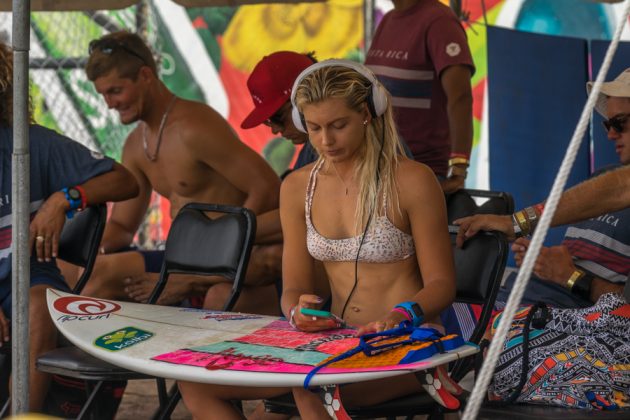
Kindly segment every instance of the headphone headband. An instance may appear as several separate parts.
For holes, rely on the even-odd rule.
[[[297,88],[304,78],[315,71],[325,67],[338,66],[352,69],[366,78],[371,83],[372,87],[367,99],[368,107],[373,118],[377,118],[385,113],[388,103],[387,94],[385,89],[370,70],[361,64],[349,60],[333,59],[329,59],[314,64],[305,69],[299,74],[294,83],[291,93],[292,117],[295,127],[300,131],[306,133],[307,130],[303,115],[299,111],[296,102],[296,96]]]

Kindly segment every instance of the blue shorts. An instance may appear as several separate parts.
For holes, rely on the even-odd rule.
[[[145,272],[154,273],[160,273],[161,269],[164,259],[164,250],[150,250],[152,251],[144,250],[137,250],[143,256],[145,265]]]
[[[160,272],[164,257],[164,250],[142,250],[133,245],[118,249],[118,250],[112,252],[114,253],[137,252],[141,254],[144,260],[145,272],[156,273]]]
[[[65,281],[55,262],[41,263],[32,258],[31,261],[31,270],[30,287],[42,284],[49,286],[54,289],[60,290],[66,292],[71,292],[70,288]],[[4,280],[0,281],[0,305],[4,314],[7,318],[11,318],[12,314],[12,282],[11,273]]]
[[[564,287],[555,283],[537,278],[536,276],[532,276],[529,281],[521,301],[521,305],[532,305],[541,302],[557,308],[580,308],[589,307],[594,304],[572,293]],[[506,278],[497,295],[497,302],[506,302],[516,279],[518,272],[515,271],[510,273]]]

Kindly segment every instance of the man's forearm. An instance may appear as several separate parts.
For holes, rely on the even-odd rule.
[[[552,222],[554,226],[572,223],[630,207],[630,166],[625,166],[616,170],[608,172],[594,178],[581,183],[566,191],[562,196]]]
[[[258,186],[252,185],[252,188],[247,192],[247,197],[243,204],[243,207],[250,209],[257,215],[279,208],[279,183],[271,188],[266,184]]]
[[[257,216],[256,244],[266,244],[282,242],[283,237],[280,222],[279,209],[274,209],[274,210],[266,212]]]
[[[463,92],[455,98],[449,98],[449,102],[447,110],[449,121],[449,127],[453,153],[461,153],[469,156],[471,152],[473,135],[472,114],[472,96],[465,92]]]
[[[591,285],[590,300],[595,303],[602,295],[608,293],[612,293],[623,294],[623,290],[624,284],[619,284],[613,283],[600,278],[595,277]]]
[[[81,185],[85,193],[87,200],[87,204],[95,204],[104,203],[108,201],[123,201],[134,197],[138,195],[139,188],[135,179],[127,169],[120,165],[115,163],[112,170],[90,179]]]
[[[126,247],[130,246],[133,240],[134,234],[129,232],[120,225],[114,221],[110,220],[106,225],[106,226],[101,243],[101,251],[105,253],[114,252]]]

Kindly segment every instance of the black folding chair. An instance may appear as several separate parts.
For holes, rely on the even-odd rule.
[[[503,192],[473,189],[460,189],[454,193],[446,196],[447,214],[448,222],[451,223],[456,219],[476,214],[497,214],[504,215],[514,213],[514,202],[513,198],[509,193]]]
[[[492,313],[497,293],[499,289],[508,254],[508,244],[504,235],[497,232],[482,232],[468,240],[462,249],[455,247],[455,241],[458,229],[456,226],[449,226],[449,231],[453,248],[456,273],[457,292],[455,301],[465,303],[482,305],[482,310],[479,321],[476,326],[469,341],[479,345]],[[368,418],[406,416],[412,417],[416,415],[436,413],[442,409],[429,394],[424,393],[400,398],[380,404],[360,407],[345,407],[348,414],[354,418]],[[287,394],[276,399],[265,400],[265,405],[268,411],[279,413],[294,413],[295,407],[291,394]],[[456,380],[460,380],[467,371],[468,364],[461,360],[457,360],[449,374]]]
[[[106,221],[107,213],[107,209],[105,203],[100,205],[90,206],[80,212],[76,213],[72,219],[67,220],[62,231],[59,242],[58,255],[60,259],[83,268],[83,272],[73,289],[72,292],[78,294],[81,292],[92,272],[98,252]]]
[[[231,293],[222,310],[229,310],[234,306],[244,282],[246,270],[254,241],[256,228],[256,220],[254,215],[249,209],[211,204],[192,203],[183,207],[173,221],[166,243],[164,258],[159,280],[149,300],[150,305],[155,303],[166,284],[171,274],[215,275],[224,277],[233,283]],[[164,379],[156,378],[121,368],[102,361],[74,347],[67,347],[50,351],[38,359],[37,368],[42,371],[85,380],[94,385],[90,387],[90,394],[78,417],[83,418],[89,413],[95,414],[98,410],[91,410],[95,398],[105,381],[111,381],[141,379],[157,379],[160,406],[153,418],[168,418],[180,398],[176,385],[167,393]],[[213,213],[213,218],[208,217],[207,212]],[[220,215],[214,219],[214,214]]]
[[[81,212],[77,212],[73,218],[66,221],[59,240],[58,258],[83,268],[83,273],[73,289],[73,293],[80,293],[91,273],[97,256],[107,217],[107,209],[105,204],[89,206]],[[2,358],[2,383],[8,383],[11,369],[10,353],[3,353]],[[6,401],[0,413],[0,417],[5,415],[9,405],[8,394],[8,388],[4,388],[3,397]],[[2,348],[10,351],[11,345],[4,345]]]

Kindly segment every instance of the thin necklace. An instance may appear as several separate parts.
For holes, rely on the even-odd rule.
[[[169,114],[175,102],[177,97],[173,95],[162,117],[159,127],[157,137],[157,141],[154,155],[149,154],[148,147],[147,135],[146,131],[147,125],[146,122],[143,127],[143,145],[145,154],[148,159],[153,162],[157,159],[161,143],[163,131]]]
[[[335,165],[331,161],[331,164],[338,178],[343,185],[345,189],[345,195],[348,196],[349,187],[348,189],[348,187],[341,177],[337,170]]]

